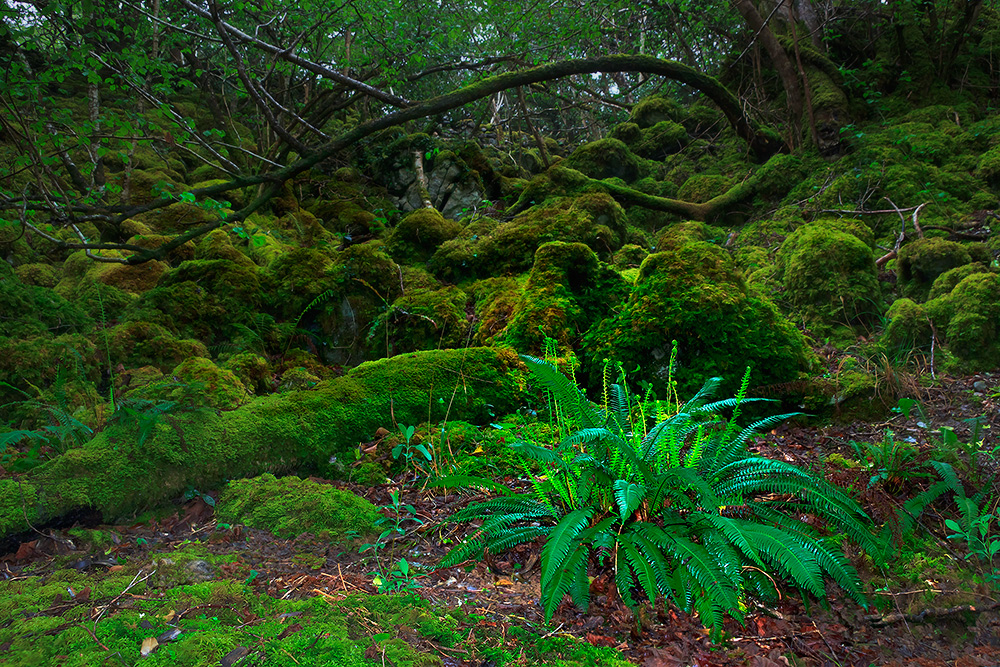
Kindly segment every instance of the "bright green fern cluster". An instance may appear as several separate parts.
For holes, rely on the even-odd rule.
[[[568,592],[579,607],[588,608],[590,571],[611,566],[622,601],[634,608],[643,599],[671,598],[682,609],[698,612],[705,626],[720,631],[725,614],[742,621],[748,598],[774,600],[781,580],[816,598],[825,600],[824,577],[829,576],[860,604],[866,604],[857,575],[837,544],[812,524],[823,525],[831,532],[849,537],[873,555],[881,553],[867,516],[852,499],[820,478],[785,462],[751,455],[746,446],[751,435],[792,415],[768,417],[741,429],[737,424],[742,405],[758,399],[745,399],[749,373],[735,398],[711,401],[720,379],[711,379],[695,397],[683,404],[630,394],[619,366],[611,367],[600,406],[592,403],[550,362],[530,357],[521,357],[559,409],[560,419],[575,427],[552,448],[522,441],[513,445],[525,459],[541,465],[545,476],[531,476],[533,493],[519,494],[485,480],[443,480],[438,484],[487,486],[503,494],[455,513],[454,522],[483,521],[478,531],[448,554],[441,566],[450,566],[488,551],[495,553],[542,538],[541,602],[548,619]]]

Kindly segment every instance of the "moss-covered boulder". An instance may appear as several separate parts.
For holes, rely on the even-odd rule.
[[[423,262],[427,260],[441,244],[458,236],[464,227],[458,222],[444,218],[435,208],[420,208],[406,215],[390,233],[386,246],[387,252],[393,257],[400,261],[405,258],[409,261]]]
[[[503,339],[520,352],[538,355],[542,352],[543,338],[550,337],[557,340],[562,347],[576,347],[584,333],[596,322],[610,315],[614,307],[628,297],[628,284],[614,269],[600,261],[595,253],[586,245],[579,243],[551,242],[541,246],[538,250],[524,290],[515,306]]]
[[[164,327],[153,323],[140,321],[132,321],[119,324],[109,330],[107,337],[107,352],[112,361],[127,368],[153,366],[165,373],[184,361],[194,357],[208,357],[209,353],[204,344],[199,341],[191,339],[178,339]]]
[[[370,358],[377,358],[385,354],[391,355],[422,350],[459,348],[469,344],[472,324],[468,315],[469,296],[456,286],[434,287],[410,289],[395,300],[392,305],[374,324],[368,337],[372,352]]]
[[[831,220],[818,220],[799,228],[784,241],[777,255],[779,273],[785,291],[784,296],[796,310],[808,318],[827,324],[850,324],[877,317],[880,305],[877,269],[871,247],[858,236],[871,237],[870,231],[862,225],[859,231],[851,221]]]
[[[636,284],[628,300],[616,315],[593,327],[587,336],[589,368],[598,374],[603,359],[621,360],[628,369],[639,368],[641,378],[651,382],[662,394],[668,375],[672,340],[679,341],[677,378],[682,395],[692,395],[708,377],[719,376],[725,379],[727,389],[734,389],[748,364],[753,367],[752,381],[755,387],[790,381],[809,366],[808,348],[799,333],[771,302],[750,292],[734,262],[723,249],[704,242],[691,242],[673,250],[652,254],[642,263]]]
[[[27,399],[45,400],[42,395],[52,386],[68,382],[81,381],[94,384],[100,381],[102,371],[108,366],[105,351],[81,334],[65,334],[57,336],[46,335],[27,338],[12,338],[0,336],[0,375],[3,379],[0,389],[0,423],[11,416],[16,403]],[[62,403],[72,411],[76,407],[64,395]],[[54,404],[58,410],[60,401],[56,400]]]
[[[23,283],[6,261],[0,261],[0,312],[5,313],[0,319],[0,336],[17,337],[30,337],[47,333],[65,334],[87,331],[92,324],[91,318],[77,306],[52,289]]]
[[[602,192],[591,192],[572,197],[558,198],[532,208],[499,227],[478,244],[477,260],[493,274],[505,271],[524,271],[532,266],[537,248],[550,241],[581,242],[587,245],[600,257],[609,259],[624,243],[627,219],[623,209],[610,195]]]
[[[653,160],[663,160],[681,150],[689,141],[688,133],[684,126],[679,123],[671,121],[662,121],[646,129],[641,130],[637,141],[632,146],[632,150],[639,156]]]
[[[631,183],[639,178],[640,172],[638,160],[625,143],[614,138],[607,138],[588,143],[576,149],[565,161],[565,167],[579,171],[593,179],[619,178],[627,183]]]
[[[352,493],[332,486],[293,476],[277,478],[273,474],[266,473],[258,477],[231,481],[223,491],[215,508],[218,521],[232,524],[241,523],[248,526],[267,530],[280,537],[288,539],[305,532],[310,532],[324,539],[339,539],[350,533],[363,535],[374,531],[374,522],[381,516],[372,503]]]
[[[165,276],[157,287],[142,295],[130,314],[128,319],[149,321],[159,324],[178,336],[199,339],[211,345],[233,330],[233,326],[247,318],[249,313],[260,306],[262,299],[259,271],[255,265],[242,265],[223,259],[211,260],[195,260],[184,262]]]
[[[1000,364],[1000,275],[989,271],[971,273],[960,280],[950,291],[920,305],[909,299],[898,299],[889,310],[890,322],[883,337],[883,344],[896,351],[905,351],[909,349],[930,349],[933,335],[945,352],[937,358],[943,359],[943,369],[959,372],[978,372],[992,369]]]
[[[707,202],[714,198],[726,193],[734,183],[733,179],[719,174],[695,174],[686,179],[677,192],[677,198],[686,201],[701,203]]]
[[[53,288],[59,282],[59,276],[55,267],[49,264],[38,263],[20,265],[14,268],[14,273],[21,282],[25,285],[48,288]]]
[[[152,393],[158,398],[166,399],[184,408],[198,408],[205,407],[223,410],[231,410],[246,402],[250,396],[250,392],[232,371],[218,366],[211,360],[203,357],[193,357],[182,362],[173,369],[170,374],[171,381],[160,387],[151,387]]]
[[[939,238],[921,238],[905,245],[900,249],[897,264],[897,279],[903,295],[918,301],[926,300],[934,281],[941,275],[952,269],[971,263],[973,259],[968,249],[962,244]]]
[[[392,426],[393,416],[401,424],[448,418],[484,423],[493,415],[511,412],[520,405],[524,378],[518,356],[510,349],[468,348],[463,350],[422,352],[364,364],[344,376],[319,384],[313,389],[255,398],[238,409],[227,411],[206,410],[174,413],[143,426],[145,437],[141,440],[135,422],[115,422],[82,447],[72,449],[16,480],[0,479],[0,536],[27,529],[25,518],[35,524],[77,508],[96,508],[108,520],[124,518],[172,499],[188,488],[214,489],[226,480],[274,472],[343,474],[345,455],[381,427]]]

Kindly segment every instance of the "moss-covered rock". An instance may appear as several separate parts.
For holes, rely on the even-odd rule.
[[[785,290],[785,298],[801,313],[807,317],[826,324],[849,324],[871,319],[877,315],[880,306],[878,277],[873,254],[869,245],[860,239],[857,234],[871,236],[870,231],[862,226],[863,231],[856,231],[852,222],[839,220],[818,220],[799,228],[784,241],[777,255],[779,271]]]
[[[266,473],[256,478],[231,481],[223,491],[216,508],[216,515],[219,521],[234,524],[239,523],[267,530],[282,538],[290,538],[307,531],[334,541],[350,533],[367,534],[374,531],[374,523],[380,516],[375,507],[367,500],[347,491],[332,486],[293,476],[278,478],[271,474]]]
[[[579,243],[552,242],[543,245],[538,249],[526,286],[515,307],[503,339],[520,352],[538,355],[542,352],[544,338],[549,337],[557,340],[563,348],[575,348],[584,333],[596,322],[609,316],[615,306],[628,296],[628,284],[615,270],[600,261],[595,253],[586,245]]]
[[[117,325],[109,330],[107,338],[109,356],[115,364],[121,364],[126,368],[153,366],[165,373],[184,361],[194,357],[209,357],[208,349],[200,341],[189,339],[178,339],[165,328],[154,323],[139,321],[131,321]]]
[[[654,96],[642,100],[633,106],[629,116],[629,122],[636,124],[640,129],[651,128],[662,122],[673,122],[682,120],[685,116],[684,111],[677,102],[667,97]]]
[[[21,506],[26,506],[28,520],[36,524],[75,508],[97,508],[108,520],[129,516],[175,497],[189,487],[204,489],[218,487],[224,480],[282,471],[336,473],[338,463],[330,470],[331,455],[342,457],[382,426],[391,425],[393,413],[399,423],[418,423],[428,418],[428,405],[434,406],[430,419],[457,418],[482,423],[490,420],[490,414],[511,412],[519,405],[524,379],[516,353],[508,349],[468,348],[463,350],[422,352],[364,364],[343,377],[324,382],[311,391],[291,392],[256,398],[237,410],[178,413],[156,422],[140,446],[134,424],[116,423],[105,429],[91,441],[31,471],[18,482],[10,479],[0,480],[0,536],[27,528]]]
[[[933,300],[937,298],[951,293],[958,284],[968,276],[978,273],[989,273],[993,271],[985,264],[981,262],[973,262],[947,271],[939,275],[934,281],[928,296],[928,300]]]
[[[969,251],[962,244],[939,238],[921,238],[905,245],[900,249],[897,264],[897,279],[903,295],[918,301],[926,300],[934,281],[941,275],[954,268],[968,264],[973,261]]]
[[[617,314],[591,329],[587,336],[589,368],[599,374],[602,359],[620,360],[628,369],[639,368],[641,378],[651,382],[662,394],[668,377],[671,340],[677,340],[679,345],[678,367],[676,375],[682,395],[692,395],[708,377],[720,376],[726,380],[725,388],[731,390],[737,385],[747,365],[753,366],[753,382],[755,386],[787,382],[809,366],[808,348],[798,331],[780,314],[772,303],[749,292],[735,264],[723,249],[704,242],[692,242],[673,250],[652,254],[642,263],[638,279],[630,297]]]
[[[733,180],[726,176],[715,174],[696,174],[688,178],[681,186],[677,194],[677,199],[698,203],[703,203],[723,194],[733,185]]]
[[[642,130],[639,139],[633,144],[632,148],[637,155],[651,160],[662,160],[679,151],[688,143],[689,139],[687,131],[683,125],[672,121],[661,121],[653,126]]]
[[[20,265],[14,268],[14,273],[17,277],[24,285],[48,288],[53,288],[59,282],[59,277],[55,267],[49,264],[37,263]]]
[[[624,211],[610,195],[602,192],[591,192],[572,197],[567,197],[551,200],[542,205],[533,207],[512,220],[497,227],[495,231],[480,241],[476,253],[478,261],[492,273],[527,270],[532,264],[536,250],[543,244],[552,241],[583,242],[601,257],[610,259],[611,255],[623,245],[627,222]]]
[[[250,393],[244,385],[231,370],[220,368],[211,360],[203,357],[191,357],[175,367],[170,374],[171,381],[160,387],[150,387],[151,393],[157,398],[169,400],[185,408],[196,408],[207,407],[222,410],[232,410],[248,400]]]
[[[623,142],[616,139],[607,138],[585,144],[574,151],[565,161],[564,166],[570,169],[576,170],[594,179],[619,178],[628,183],[635,181],[640,176],[639,163],[635,156]]]
[[[410,289],[395,300],[392,305],[376,322],[368,336],[373,353],[370,358],[376,358],[387,351],[385,347],[388,343],[390,355],[421,350],[459,348],[469,344],[472,324],[467,314],[469,298],[465,292],[455,286],[435,287]]]
[[[0,261],[0,311],[6,315],[0,318],[0,336],[17,337],[30,337],[49,332],[56,334],[64,334],[87,331],[93,323],[85,312],[52,289],[22,283],[6,261]]]
[[[523,280],[510,276],[488,278],[474,282],[465,290],[474,301],[475,317],[478,325],[474,337],[474,343],[478,345],[491,345],[507,326],[524,289]]]
[[[271,367],[266,358],[252,352],[241,352],[230,357],[224,362],[223,367],[233,372],[238,379],[253,393],[264,394],[271,390],[273,377]]]
[[[248,256],[233,244],[231,234],[223,229],[217,229],[210,232],[200,239],[193,249],[192,258],[198,260],[227,260],[243,266],[249,266],[254,263]]]
[[[86,337],[79,334],[66,334],[53,337],[48,335],[26,338],[9,338],[0,336],[0,377],[4,378],[4,384],[0,384],[0,422],[10,415],[13,403],[22,401],[26,398],[44,400],[42,394],[55,384],[76,381],[82,381],[95,384],[100,381],[101,373],[107,364],[106,353]],[[69,405],[70,413],[78,406]]]
[[[386,246],[387,252],[399,261],[404,258],[418,262],[426,261],[442,243],[455,238],[461,234],[463,226],[458,222],[444,218],[435,208],[420,208],[405,216],[390,233]]]

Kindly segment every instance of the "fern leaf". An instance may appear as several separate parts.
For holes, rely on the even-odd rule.
[[[758,550],[765,557],[784,575],[801,588],[806,589],[816,597],[822,599],[825,595],[820,567],[816,557],[795,540],[790,533],[770,526],[755,525],[754,530],[747,533],[748,538]]]
[[[584,529],[593,514],[593,508],[583,508],[572,511],[561,520],[552,531],[541,553],[542,566],[541,585],[543,589],[547,588],[551,580],[562,568],[565,560],[572,551],[579,535]]]
[[[429,483],[428,486],[439,488],[473,488],[482,489],[509,497],[514,495],[514,492],[508,487],[488,479],[469,475],[452,475],[437,479]]]
[[[586,579],[586,568],[589,549],[583,545],[577,545],[577,547],[553,569],[549,572],[547,578],[543,573],[543,581],[541,594],[546,622],[549,621],[565,595],[581,578]]]
[[[619,479],[614,481],[614,494],[622,521],[625,522],[638,507],[646,497],[646,488],[639,484],[635,484],[622,479]]]

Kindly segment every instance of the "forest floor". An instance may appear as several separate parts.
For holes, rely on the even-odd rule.
[[[358,553],[365,540],[333,545],[306,533],[286,541],[261,530],[216,523],[211,506],[200,495],[170,514],[129,526],[102,527],[113,543],[102,552],[79,550],[67,531],[46,532],[0,559],[0,580],[44,580],[69,567],[86,574],[87,588],[60,595],[31,615],[63,616],[70,608],[86,608],[76,618],[90,619],[94,644],[106,648],[99,622],[126,608],[156,599],[155,589],[123,587],[118,595],[90,596],[101,577],[111,577],[124,561],[137,580],[157,567],[155,559],[196,546],[205,559],[218,565],[213,578],[246,583],[259,595],[284,600],[318,597],[335,602],[356,593],[375,595],[377,576],[404,587],[397,595],[417,595],[438,611],[461,608],[466,612],[448,638],[429,637],[402,626],[385,627],[360,615],[361,636],[372,636],[366,657],[390,665],[376,639],[397,638],[453,667],[490,667],[498,663],[536,664],[537,654],[525,651],[525,642],[560,637],[618,650],[627,661],[648,667],[731,665],[917,665],[929,667],[1000,665],[1000,594],[974,580],[972,571],[946,540],[942,517],[933,508],[924,514],[924,538],[903,548],[889,569],[874,571],[860,555],[853,559],[872,594],[873,605],[865,611],[830,588],[830,607],[806,606],[793,593],[774,609],[749,609],[745,625],[728,624],[724,643],[713,644],[698,620],[667,605],[641,612],[638,621],[614,593],[610,572],[600,573],[592,583],[592,606],[583,613],[566,601],[547,625],[539,605],[539,547],[532,544],[481,562],[440,570],[431,569],[465,530],[446,521],[455,510],[484,497],[397,483],[365,487],[336,482],[382,507],[391,506],[391,493],[398,492],[402,505],[413,505],[402,526],[407,531],[373,551]],[[756,440],[753,451],[826,472],[835,482],[865,488],[869,468],[830,469],[829,454],[858,458],[850,442],[876,442],[891,428],[897,440],[909,442],[926,458],[935,446],[935,432],[950,426],[964,442],[971,437],[968,419],[985,416],[986,440],[1000,431],[994,375],[937,379],[933,387],[921,390],[923,414],[897,415],[884,421],[814,426],[784,425]],[[253,615],[243,610],[239,625],[247,632],[246,642],[221,658],[222,666],[269,663],[248,661],[255,640]],[[863,505],[878,519],[900,502],[891,492],[862,492]],[[183,620],[218,605],[204,604],[181,610],[162,627],[183,627]],[[406,577],[387,574],[402,557],[412,568]],[[909,480],[908,495],[923,482],[919,477]],[[0,643],[0,665],[12,645]],[[981,482],[1000,484],[994,476]],[[0,630],[13,622],[0,620]]]

